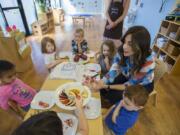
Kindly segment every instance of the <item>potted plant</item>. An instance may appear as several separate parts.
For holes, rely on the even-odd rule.
[[[38,7],[40,13],[44,13],[46,10],[46,0],[36,0]]]

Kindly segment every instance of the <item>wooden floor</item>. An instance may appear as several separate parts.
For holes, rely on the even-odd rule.
[[[158,93],[158,97],[157,106],[153,107],[150,102],[148,103],[146,107],[142,112],[140,116],[138,121],[134,127],[128,131],[127,135],[179,135],[180,133],[180,100],[179,96],[180,92],[172,88],[164,90],[159,90]],[[56,26],[55,32],[47,35],[50,36],[55,39],[56,43],[57,46],[60,51],[65,50],[69,50],[71,47],[71,42],[73,35],[74,29],[77,27],[82,26],[80,22],[77,26],[72,25],[71,20],[71,18],[66,18],[66,25],[60,26]],[[85,35],[89,45],[90,49],[97,51],[99,49],[102,42],[102,36],[104,28],[104,20],[100,17],[99,16],[94,18],[94,22],[92,26],[90,27],[86,27],[85,30]],[[32,49],[32,58],[37,71],[37,72],[42,79],[42,81],[45,79],[48,73],[44,65],[43,59],[42,55],[40,51],[40,41],[42,37],[38,37],[32,36],[27,38],[30,43],[31,43]],[[39,88],[40,88],[42,84],[39,84]],[[29,77],[30,81],[31,77]]]

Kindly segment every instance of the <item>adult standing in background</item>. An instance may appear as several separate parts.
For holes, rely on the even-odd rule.
[[[107,21],[105,27],[104,33],[103,35],[105,39],[109,39],[113,40],[116,46],[117,49],[120,46],[121,42],[120,40],[122,35],[123,27],[123,21],[127,13],[129,8],[130,0],[110,0],[109,3],[109,5],[107,11]]]

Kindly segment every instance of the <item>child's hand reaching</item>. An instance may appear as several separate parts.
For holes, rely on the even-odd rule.
[[[85,81],[82,83],[85,85],[95,92],[99,91],[102,87],[103,89],[104,84],[103,81],[98,81],[94,78],[87,76],[83,76],[85,77]]]
[[[79,96],[75,98],[75,101],[77,109],[82,109],[83,107],[83,100],[81,96]]]
[[[121,100],[119,104],[115,109],[113,113],[112,118],[113,123],[116,123],[116,119],[122,106],[123,102],[123,100]]]

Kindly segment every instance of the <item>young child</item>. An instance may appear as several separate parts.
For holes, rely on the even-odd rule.
[[[78,29],[76,29],[74,35],[74,40],[72,40],[72,51],[74,56],[75,54],[74,61],[79,61],[79,58],[81,58],[85,60],[87,59],[87,56],[83,54],[87,53],[88,49],[88,45],[86,40],[84,38],[84,30],[80,28]]]
[[[41,48],[42,52],[44,55],[44,60],[46,65],[49,70],[56,66],[57,65],[63,61],[57,57],[56,54],[56,47],[55,43],[53,39],[49,37],[44,37],[41,42]]]
[[[108,40],[107,40],[103,42],[101,46],[100,54],[98,55],[97,56],[97,63],[100,64],[101,68],[101,73],[102,77],[108,72],[112,64],[113,58],[115,56],[116,50],[115,46],[113,42],[114,41]]]
[[[15,65],[10,62],[9,62],[5,60],[0,60],[0,108],[4,109],[5,110],[9,110],[9,107],[13,107],[10,105],[14,102],[19,106],[25,111],[28,111],[30,107],[30,104],[33,98],[36,93],[36,92],[34,89],[27,85],[19,79],[16,76],[16,74]]]
[[[38,114],[31,117],[27,120],[22,123],[12,134],[13,135],[63,135],[63,124],[61,120],[58,116],[56,112],[51,111],[47,111]],[[78,110],[79,114],[78,115],[78,120],[79,128],[76,135],[88,135],[88,126],[87,121],[84,114],[82,104],[82,100],[77,100],[76,98],[76,106]]]
[[[105,118],[105,123],[104,127],[106,135],[125,135],[125,134],[129,128],[130,128],[134,125],[137,120],[139,115],[139,111],[143,108],[146,103],[148,99],[148,93],[146,89],[143,86],[139,85],[135,85],[133,86],[128,86],[123,95],[123,99],[115,105],[111,107],[111,108],[108,112]]]

